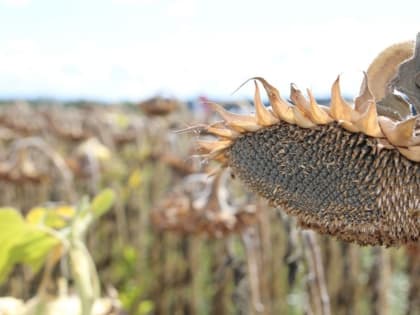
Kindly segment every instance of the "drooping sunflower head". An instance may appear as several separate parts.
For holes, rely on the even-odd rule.
[[[198,141],[200,148],[210,158],[232,168],[233,172],[253,190],[298,218],[302,226],[315,229],[322,233],[334,235],[341,239],[366,244],[378,244],[395,245],[415,240],[420,237],[420,138],[419,117],[413,114],[387,115],[383,105],[376,98],[383,87],[369,88],[373,78],[380,75],[374,66],[364,77],[360,94],[351,105],[341,95],[339,77],[332,85],[330,107],[318,105],[311,91],[307,89],[307,98],[295,85],[291,86],[291,104],[282,98],[278,90],[261,77],[255,77],[254,114],[242,115],[229,112],[217,104],[211,104],[212,108],[222,117],[223,121],[205,127],[206,131],[217,138],[212,141]],[[261,99],[258,82],[262,85],[268,96],[271,108],[265,107]],[[389,62],[388,53],[379,56]],[[401,63],[401,56],[395,60]],[[405,108],[411,108],[407,102]]]

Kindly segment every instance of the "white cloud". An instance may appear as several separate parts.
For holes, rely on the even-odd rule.
[[[0,0],[0,6],[13,7],[19,8],[20,7],[25,7],[31,3],[33,1],[29,0]]]
[[[176,0],[159,11],[163,14],[156,19],[160,29],[155,33],[152,24],[149,29],[134,29],[132,34],[124,40],[111,37],[105,41],[90,40],[71,41],[60,46],[46,40],[39,42],[29,38],[0,41],[0,96],[6,93],[41,95],[45,94],[63,96],[87,96],[114,99],[137,99],[150,96],[156,93],[164,93],[184,98],[204,93],[214,97],[229,97],[231,92],[247,78],[257,75],[265,77],[280,89],[283,95],[287,96],[290,82],[296,83],[301,89],[312,88],[316,95],[329,94],[330,86],[338,74],[345,73],[343,91],[347,93],[357,93],[361,73],[380,50],[395,42],[414,38],[418,29],[415,23],[396,18],[392,24],[385,18],[360,19],[356,18],[329,18],[310,24],[297,21],[291,25],[280,21],[271,23],[269,28],[260,20],[249,25],[228,25],[221,31],[211,25],[202,26],[185,22],[185,17],[195,17],[200,8],[190,0]],[[253,86],[248,84],[234,96],[252,96]],[[182,26],[169,23],[163,17],[184,17]],[[119,3],[144,3],[150,0],[114,0]],[[211,19],[215,24],[220,21]]]
[[[156,1],[154,0],[112,0],[112,3],[120,5],[134,5],[151,4],[156,3]]]
[[[198,2],[194,0],[171,0],[168,4],[166,10],[166,14],[171,17],[182,18],[188,18],[192,17],[196,14],[198,7]]]

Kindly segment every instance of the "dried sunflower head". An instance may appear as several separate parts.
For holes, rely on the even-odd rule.
[[[374,92],[369,88],[372,80],[377,75],[371,68],[364,78],[360,94],[352,104],[345,101],[340,92],[339,77],[332,85],[330,107],[318,105],[311,91],[307,90],[307,98],[295,85],[291,86],[291,104],[283,99],[277,89],[260,77],[252,78],[255,82],[255,115],[241,115],[228,112],[217,104],[211,104],[213,108],[224,120],[204,128],[218,139],[212,141],[198,141],[199,145],[205,156],[231,168],[234,173],[253,190],[290,214],[296,216],[302,227],[314,229],[322,233],[336,236],[342,240],[374,245],[380,244],[395,245],[418,240],[420,236],[420,138],[419,117],[410,112],[398,120],[382,110],[386,103],[379,106],[376,96],[380,95],[381,87],[375,85]],[[265,88],[272,108],[266,108],[261,100],[258,82]],[[379,56],[389,64],[389,59],[382,57],[391,54],[394,47]],[[380,61],[374,68],[382,66]],[[407,47],[413,53],[412,45]],[[406,104],[405,108],[410,108],[410,104]],[[384,69],[391,67],[384,64]]]

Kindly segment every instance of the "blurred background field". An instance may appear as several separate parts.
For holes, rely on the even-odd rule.
[[[73,221],[85,195],[92,198],[108,187],[115,192],[113,206],[89,226],[85,243],[96,267],[105,308],[112,314],[419,314],[420,254],[418,245],[394,249],[360,247],[297,230],[292,219],[244,190],[238,181],[231,179],[227,171],[214,179],[201,172],[213,168],[194,154],[197,134],[193,132],[176,133],[188,126],[215,119],[206,109],[192,111],[184,104],[175,100],[153,99],[138,104],[116,106],[92,104],[64,105],[17,103],[2,105],[0,113],[1,154],[0,171],[1,185],[0,204],[18,209],[29,224],[49,227],[62,234]],[[37,247],[36,240],[24,245],[26,255],[31,256],[31,248],[41,251],[36,260],[26,257],[9,260],[14,265],[3,277],[0,294],[28,301],[26,306],[34,304],[34,299],[49,301],[77,296],[80,292],[76,289],[70,250],[62,252],[52,269],[48,269],[49,256],[58,246]],[[3,221],[2,252],[3,258],[8,247],[4,234],[9,223]],[[61,224],[48,219],[53,214],[65,221]],[[38,314],[48,314],[46,308]]]
[[[0,314],[96,314],[177,314],[334,314],[420,315],[420,244],[413,244],[399,248],[359,247],[296,228],[294,220],[247,191],[227,170],[212,178],[206,174],[216,167],[197,155],[195,142],[199,134],[192,127],[217,120],[205,104],[207,100],[216,101],[235,111],[252,112],[251,90],[247,85],[232,95],[232,91],[248,78],[259,75],[269,79],[285,97],[291,81],[303,88],[310,87],[322,103],[328,102],[330,85],[339,73],[343,73],[343,92],[350,98],[358,92],[362,72],[379,51],[395,42],[413,39],[419,30],[418,17],[420,6],[416,1],[403,1],[390,5],[377,1],[354,1],[347,3],[326,0],[285,2],[279,1],[109,0],[105,1],[0,0]]]

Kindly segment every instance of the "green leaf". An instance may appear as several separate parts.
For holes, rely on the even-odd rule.
[[[105,189],[96,196],[93,200],[91,204],[91,209],[95,216],[95,217],[99,217],[106,213],[112,206],[114,204],[115,198],[115,193],[113,190],[109,189]]]
[[[22,224],[23,222],[23,218],[19,211],[13,208],[6,207],[8,208],[0,208],[0,227],[13,225],[16,224]]]
[[[25,222],[22,216],[17,210],[9,208],[0,208],[0,241],[2,245],[0,248],[0,282],[5,280],[5,279],[16,263],[21,263],[28,264],[35,272],[39,270],[50,250],[59,243],[59,240],[41,230],[38,226]]]
[[[10,251],[19,240],[20,236],[24,229],[24,222],[23,218],[19,212],[15,209],[11,208],[0,208],[0,243],[2,244],[0,247],[0,282],[4,280],[4,279],[11,270],[13,265],[10,261]]]
[[[58,239],[38,229],[34,226],[27,229],[25,235],[23,235],[21,241],[14,246],[10,253],[11,259],[14,263],[22,263],[31,267],[33,272],[37,272],[41,267],[45,261],[47,256],[55,246],[57,246],[60,242]]]

